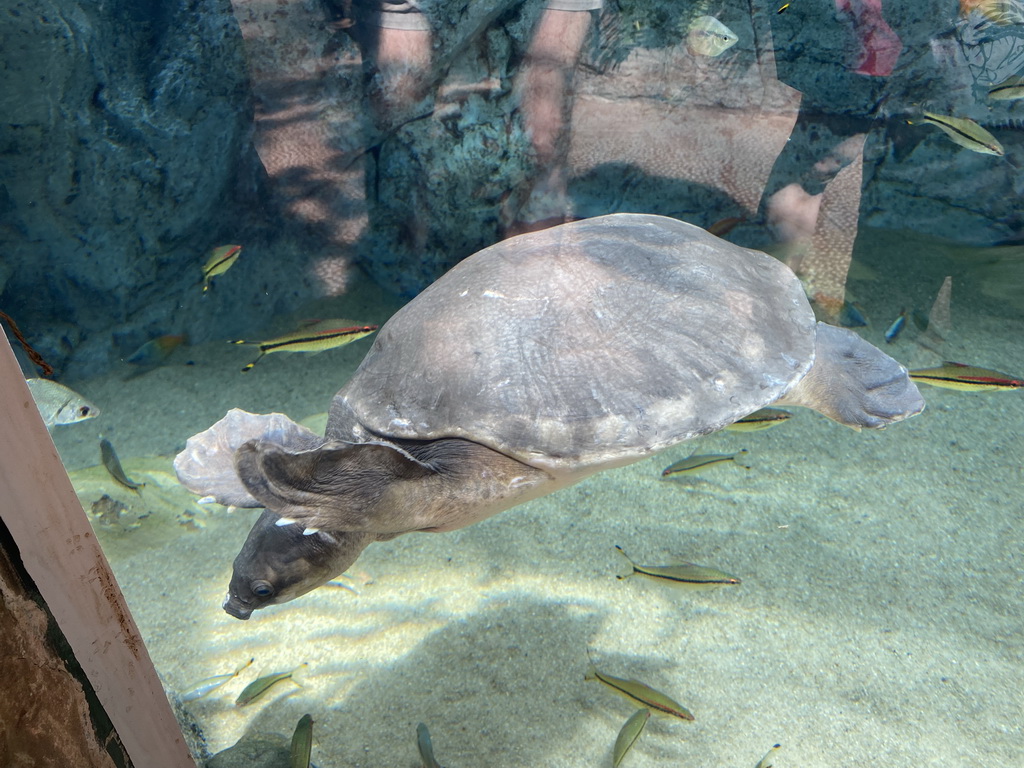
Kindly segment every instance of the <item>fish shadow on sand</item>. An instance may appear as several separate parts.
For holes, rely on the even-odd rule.
[[[601,692],[584,687],[585,648],[598,631],[602,618],[586,609],[572,610],[562,603],[540,601],[512,594],[497,596],[464,619],[448,621],[424,638],[410,653],[374,670],[335,703],[349,679],[348,663],[310,665],[307,688],[257,712],[246,733],[281,730],[308,710],[315,719],[320,765],[346,765],[368,760],[372,765],[412,765],[416,756],[415,722],[424,722],[429,726],[438,760],[444,765],[502,765],[510,754],[516,755],[515,764],[542,765],[573,736],[565,730],[586,723],[588,719],[565,715],[585,707],[580,696],[601,696]],[[580,637],[578,653],[567,653],[567,645],[551,642],[552,637]],[[615,733],[609,732],[609,750]]]

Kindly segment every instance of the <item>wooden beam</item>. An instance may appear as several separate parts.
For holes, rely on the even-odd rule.
[[[23,562],[68,641],[135,766],[149,768],[196,768],[135,622],[36,407],[5,335],[0,331],[0,511],[0,515],[17,544]]]

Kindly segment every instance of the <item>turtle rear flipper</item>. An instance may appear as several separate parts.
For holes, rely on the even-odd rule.
[[[192,492],[213,498],[223,506],[258,507],[264,505],[249,493],[239,477],[235,465],[235,453],[240,446],[256,439],[295,450],[308,450],[324,443],[323,438],[281,414],[254,414],[238,409],[232,409],[222,419],[206,430],[189,438],[183,451],[175,458],[174,467],[180,482]]]
[[[904,366],[851,331],[818,322],[816,330],[814,363],[806,375],[777,402],[781,405],[796,405],[811,408],[842,424],[858,429],[863,427],[879,428],[915,415],[923,410],[925,403]]]

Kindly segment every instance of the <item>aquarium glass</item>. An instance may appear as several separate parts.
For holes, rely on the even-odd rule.
[[[185,728],[200,733],[199,759],[262,735],[286,748],[302,715],[311,714],[315,766],[494,768],[693,765],[795,768],[1024,765],[1022,634],[1024,395],[1024,4],[1019,0],[225,0],[5,0],[0,11],[0,320],[26,374],[50,404],[51,434]],[[850,429],[812,409],[773,402],[825,358],[815,318],[872,351],[835,353],[831,365],[868,377],[884,353],[909,370],[927,408],[884,429]],[[673,274],[642,256],[640,229],[668,226],[653,218],[614,244],[550,232],[608,214],[647,214],[686,222],[687,270]],[[292,600],[251,610],[225,602],[236,554],[243,587],[260,596],[253,560],[327,583]],[[180,482],[174,462],[233,409],[282,418],[222,422],[216,479]],[[492,516],[482,511],[494,477],[513,477],[525,488],[543,475],[556,490]],[[886,391],[887,379],[852,386],[826,371],[804,406]],[[594,279],[567,279],[562,260],[605,249]],[[88,414],[56,413],[48,380],[67,386]],[[613,401],[645,425],[624,433],[599,420]],[[760,279],[740,280],[747,248],[772,256]],[[469,256],[493,245],[482,267],[427,288]],[[271,673],[282,679],[240,705],[243,688]],[[360,386],[332,405],[332,397],[355,375]],[[413,320],[384,326],[409,301]],[[537,243],[528,268],[509,258]],[[784,409],[729,427],[762,406]],[[768,272],[796,287],[783,300]],[[721,397],[711,406],[694,394],[709,387]]]

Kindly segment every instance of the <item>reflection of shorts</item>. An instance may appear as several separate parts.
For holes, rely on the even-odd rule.
[[[430,31],[430,24],[423,6],[429,4],[429,0],[425,4],[424,0],[380,0],[380,14],[376,25],[382,28],[417,31]],[[589,11],[600,10],[603,6],[603,0],[549,0],[544,4],[547,9],[566,11]]]

